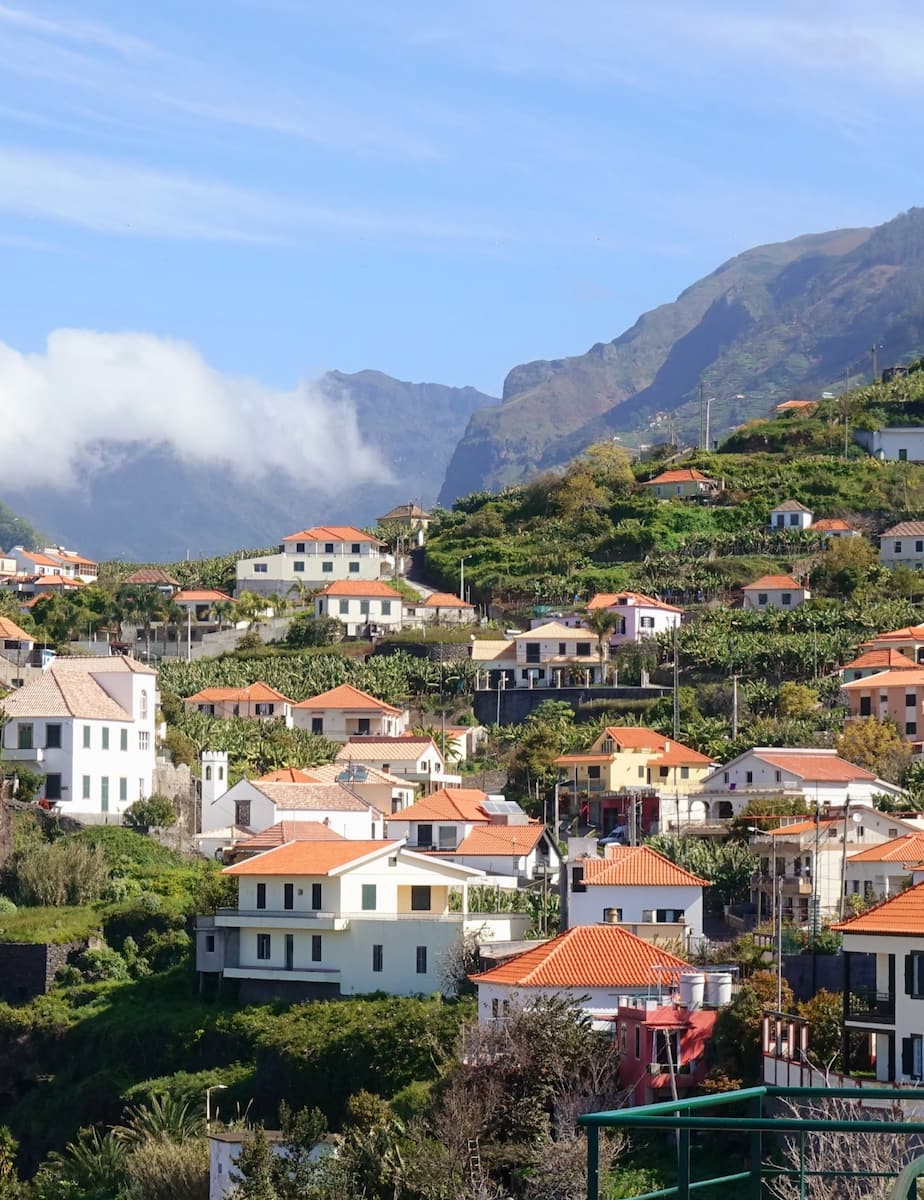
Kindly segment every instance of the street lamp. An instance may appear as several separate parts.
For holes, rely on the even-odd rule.
[[[710,446],[711,405],[717,400],[717,396],[710,396],[701,401],[701,425],[702,449],[708,451]],[[746,398],[744,394],[738,393],[723,397],[723,403],[729,400],[742,400]]]
[[[471,554],[460,557],[460,598],[464,603],[465,599],[465,579],[464,564],[466,560],[472,556]]]
[[[213,1091],[218,1090],[226,1090],[228,1085],[219,1084],[206,1087],[205,1098],[205,1110],[206,1132],[208,1132],[210,1125],[211,1114],[210,1103],[210,1096]]]

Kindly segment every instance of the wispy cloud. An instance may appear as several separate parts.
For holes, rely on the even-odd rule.
[[[105,26],[74,19],[61,20],[48,18],[16,7],[0,4],[0,23],[44,38],[59,39],[109,50],[126,57],[146,56],[151,54],[154,49],[150,42]]]

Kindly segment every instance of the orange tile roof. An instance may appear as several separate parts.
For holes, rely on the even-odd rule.
[[[783,402],[775,406],[775,411],[797,410],[817,407],[818,401],[792,399]]]
[[[39,575],[35,580],[35,587],[48,587],[55,586],[77,588],[85,586],[84,581],[79,579],[63,576],[56,573],[51,574]]]
[[[589,885],[608,886],[638,886],[661,887],[683,886],[698,887],[711,886],[706,881],[645,846],[612,846],[606,846],[606,855],[603,859],[591,857],[583,860],[584,870],[584,882]]]
[[[318,782],[315,776],[297,768],[287,767],[276,769],[253,781],[258,784],[263,783],[311,783]]]
[[[783,825],[775,829],[762,830],[762,836],[779,837],[798,836],[816,829],[816,820],[812,818]],[[827,818],[818,820],[817,825],[819,829],[826,829],[833,826],[843,825],[843,819],[836,819]]]
[[[886,530],[880,535],[880,539],[886,539],[890,537],[919,537],[924,535],[924,521],[905,521],[897,524]]]
[[[34,635],[30,634],[23,630],[9,618],[0,616],[0,638],[8,640],[16,640],[34,642]]]
[[[378,543],[377,539],[354,527],[348,526],[316,526],[282,537],[283,542],[305,541],[320,542],[355,542]]]
[[[910,668],[894,668],[883,671],[877,674],[843,684],[843,690],[860,690],[873,688],[906,687],[924,686],[924,667],[912,663]]]
[[[835,930],[845,933],[894,935],[899,936],[919,936],[924,934],[924,883],[918,883],[876,905],[855,917],[830,926]]]
[[[293,706],[299,709],[356,709],[382,711],[394,715],[399,715],[401,710],[379,699],[348,684],[344,684],[317,695],[306,699]]]
[[[366,581],[358,580],[341,580],[332,582],[315,594],[319,596],[330,596],[379,597],[401,601],[402,597],[399,592],[385,583],[377,580]]]
[[[679,743],[671,743],[671,747],[648,761],[648,766],[711,766],[715,761],[708,756],[694,750]]]
[[[432,750],[440,752],[431,738],[354,736],[337,752],[336,759],[340,761],[356,761],[361,763],[368,761],[407,761],[414,762]]]
[[[690,482],[705,482],[710,483],[714,482],[695,469],[675,469],[666,471],[647,481],[644,481],[644,485]]]
[[[292,842],[311,841],[337,842],[347,840],[323,822],[311,821],[281,821],[252,836],[234,840],[234,851],[257,853]]]
[[[840,757],[831,751],[813,751],[757,748],[752,752],[762,760],[779,769],[788,771],[803,779],[836,782],[848,782],[854,780],[873,780],[877,777],[872,773]]]
[[[888,648],[887,649],[871,650],[866,651],[853,660],[844,665],[843,670],[865,668],[877,668],[881,671],[886,671],[891,669],[902,670],[914,669],[917,665],[899,650]]]
[[[311,782],[303,783],[251,781],[252,786],[256,788],[273,803],[277,811],[353,812],[368,813],[371,806],[346,786],[336,783],[331,784]]]
[[[788,575],[765,575],[743,588],[744,591],[761,589],[762,590],[787,589],[802,590],[802,585]]]
[[[885,641],[907,641],[924,642],[924,624],[918,624],[904,627],[877,635],[864,644],[868,645]]]
[[[300,841],[288,842],[276,848],[267,850],[253,858],[224,869],[222,873],[230,875],[245,875],[324,876],[367,857],[393,850],[402,844],[396,841],[342,839],[337,841]]]
[[[924,833],[910,832],[888,841],[867,848],[855,854],[850,855],[849,862],[897,862],[911,866],[924,859]]]
[[[232,597],[219,591],[210,589],[192,589],[178,592],[173,598],[177,604],[190,603],[196,603],[201,604],[219,602],[232,602]]]
[[[18,557],[28,560],[42,566],[51,566],[55,567],[60,566],[59,561],[45,554],[35,551],[20,550]]]
[[[431,594],[423,603],[422,607],[464,608],[469,609],[474,608],[471,604],[450,593],[441,593],[437,592]]]
[[[180,587],[179,581],[164,571],[158,568],[141,568],[124,579],[122,584],[133,585],[168,585],[176,588]]]
[[[257,681],[247,687],[235,688],[224,688],[220,687],[206,688],[191,696],[184,698],[184,702],[213,702],[233,701],[247,703],[258,703],[278,701],[291,704],[291,700],[262,681]]]
[[[844,520],[840,518],[823,518],[814,521],[810,527],[811,531],[846,531],[855,532],[854,527]]]
[[[487,794],[479,789],[444,788],[432,793],[388,818],[391,821],[446,821],[488,823],[488,817],[482,807],[487,800]]]
[[[523,988],[626,987],[655,987],[659,982],[659,977],[665,981],[690,968],[686,962],[617,926],[601,925],[577,926],[481,974],[471,977],[476,984],[487,983]]]
[[[454,851],[435,851],[436,856],[440,857],[448,853],[457,856],[525,855],[530,853],[541,840],[544,833],[544,827],[541,822],[531,822],[526,825],[481,825],[471,830]]]
[[[594,595],[587,604],[588,611],[592,611],[622,606],[635,607],[651,607],[661,610],[676,612],[683,612],[680,608],[644,594],[635,592],[622,592],[618,593],[603,593]]]

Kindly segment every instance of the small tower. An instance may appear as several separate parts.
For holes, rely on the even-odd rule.
[[[204,816],[208,808],[212,804],[229,789],[228,772],[229,757],[227,752],[223,751],[205,749],[201,755],[201,809]]]

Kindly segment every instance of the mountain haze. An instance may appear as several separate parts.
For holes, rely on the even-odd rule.
[[[356,488],[348,483],[337,493],[279,473],[255,479],[238,478],[229,468],[190,466],[164,446],[141,443],[95,446],[88,458],[101,466],[86,472],[80,492],[53,490],[45,478],[39,488],[4,489],[2,499],[14,510],[49,532],[50,537],[100,559],[123,556],[128,560],[175,560],[186,555],[225,553],[234,547],[272,545],[289,531],[319,522],[348,522],[365,526],[397,504],[414,500],[432,505],[438,493],[449,459],[472,413],[498,401],[474,389],[400,381],[373,370],[353,374],[327,373],[319,385],[335,404],[349,405],[355,411],[362,436],[379,454],[391,473],[392,481]],[[254,429],[253,456],[259,457],[261,440],[280,437],[279,429]]]
[[[881,343],[880,365],[899,361],[924,349],[924,209],[914,209],[877,228],[838,230],[753,249],[733,258],[683,292],[677,300],[648,312],[619,337],[574,357],[519,365],[506,376],[501,404],[475,413],[452,458],[439,499],[445,504],[473,490],[499,488],[519,481],[535,471],[565,462],[594,440],[615,435],[646,441],[666,440],[669,426],[663,414],[671,414],[682,440],[695,442],[699,432],[699,383],[714,397],[711,432],[715,438],[744,419],[768,412],[782,399],[842,386],[846,372],[870,374],[870,346]]]

